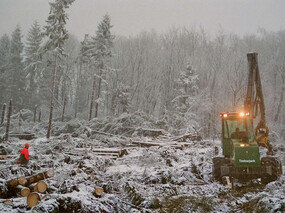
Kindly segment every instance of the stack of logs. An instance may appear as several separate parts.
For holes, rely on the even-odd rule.
[[[168,147],[170,148],[184,150],[186,144],[174,142],[162,141],[132,141],[132,143],[127,145],[129,147],[153,147],[151,146],[160,147]]]
[[[116,159],[125,155],[128,154],[126,149],[116,148],[96,147],[88,147],[86,148],[74,148],[74,151],[76,151],[76,153],[70,152],[66,152],[65,154],[77,156],[79,156],[83,155],[87,153],[94,153],[92,154],[99,156],[103,156],[112,159]]]
[[[38,193],[44,193],[47,189],[47,185],[45,181],[43,181],[44,179],[53,177],[54,175],[54,170],[50,169],[52,170],[45,171],[29,177],[21,176],[17,178],[7,181],[7,186],[8,190],[20,192],[21,196],[26,197],[27,197],[27,203],[29,207],[32,207],[37,205],[41,199],[45,199],[46,195],[42,195]]]

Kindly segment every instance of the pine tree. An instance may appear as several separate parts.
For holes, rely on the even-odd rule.
[[[39,83],[41,79],[42,76],[41,59],[39,52],[40,46],[42,41],[42,37],[40,27],[37,21],[35,21],[33,25],[31,27],[29,32],[28,33],[26,45],[25,50],[25,56],[26,56],[25,60],[26,82],[26,89],[28,92],[28,97],[29,107],[31,108],[36,104],[38,103],[39,99]]]
[[[7,75],[7,70],[9,57],[10,45],[10,39],[8,35],[6,34],[5,34],[1,37],[0,42],[0,92],[1,90],[0,97],[0,103],[4,103],[7,90],[6,91],[7,86],[7,82],[5,76],[6,73]],[[6,101],[8,101],[7,99]]]
[[[89,45],[88,49],[89,57],[95,61],[95,68],[98,72],[94,74],[92,93],[93,95],[95,93],[96,85],[96,78],[98,78],[96,95],[95,110],[95,117],[99,116],[98,115],[98,105],[99,105],[102,87],[102,81],[105,78],[107,69],[107,65],[112,55],[111,49],[113,45],[114,36],[112,35],[110,31],[112,27],[110,18],[108,14],[106,14],[103,18],[102,20],[97,27],[96,36],[92,38],[92,40]],[[90,108],[91,108],[93,104],[93,100],[91,95],[91,101]],[[91,114],[89,114],[89,119],[91,118]],[[92,113],[92,109],[90,109],[90,113],[91,113]]]
[[[24,74],[22,59],[23,61],[22,55],[23,49],[22,36],[20,26],[18,25],[12,34],[11,42],[9,59],[9,63],[6,77],[8,88],[8,96],[13,100],[14,106],[17,110],[17,108],[22,108],[25,103],[25,89],[24,91],[25,85],[25,72]]]
[[[52,61],[54,68],[53,70],[52,89],[50,105],[50,113],[49,120],[48,129],[46,137],[49,138],[50,136],[51,126],[53,113],[54,101],[54,96],[56,85],[56,77],[57,71],[60,67],[59,66],[59,61],[61,57],[66,56],[63,46],[64,46],[64,41],[68,38],[68,34],[65,28],[66,21],[68,17],[64,9],[68,9],[70,5],[75,1],[73,0],[54,0],[56,1],[50,4],[50,13],[47,22],[47,26],[45,26],[45,30],[44,34],[48,39],[44,47],[44,51],[50,52],[52,57],[51,61]]]

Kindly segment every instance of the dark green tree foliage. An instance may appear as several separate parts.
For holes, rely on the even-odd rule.
[[[60,69],[59,65],[59,61],[62,56],[66,56],[64,49],[64,41],[68,38],[68,34],[66,28],[65,29],[66,21],[68,18],[65,10],[72,4],[74,0],[54,0],[56,1],[50,4],[50,12],[47,21],[47,25],[43,28],[45,29],[44,34],[48,39],[44,46],[44,51],[51,55],[50,60],[53,66],[52,85],[52,89],[50,105],[50,112],[48,129],[47,134],[47,138],[51,137],[50,136],[51,125],[53,113],[54,103],[54,99],[55,91],[57,87],[56,82],[57,74],[57,70]]]
[[[1,106],[5,101],[6,90],[7,82],[6,84],[5,74],[7,74],[8,62],[9,58],[10,44],[10,39],[7,34],[5,34],[1,37],[0,42],[0,92],[0,100]]]
[[[17,109],[25,107],[26,101],[25,103],[26,98],[25,93],[25,82],[23,65],[22,61],[23,61],[22,55],[23,49],[22,36],[19,24],[12,34],[11,42],[9,59],[9,63],[6,76],[7,88],[7,94],[9,98],[13,100],[14,105],[15,109]]]
[[[40,46],[42,41],[42,37],[40,27],[36,20],[33,25],[31,27],[28,33],[25,49],[25,57],[26,55],[25,61],[26,83],[26,87],[28,98],[29,106],[31,109],[34,105],[39,103],[39,86],[40,86],[39,82],[41,81],[42,75],[42,69],[41,65],[42,63],[41,58],[39,52]]]

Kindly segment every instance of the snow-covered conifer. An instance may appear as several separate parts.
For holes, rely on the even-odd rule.
[[[94,94],[95,93],[96,85],[96,79],[98,79],[97,86],[96,94],[95,111],[95,117],[99,116],[98,115],[98,108],[100,100],[100,98],[102,90],[102,80],[105,81],[108,68],[109,59],[111,58],[112,54],[111,49],[113,45],[114,35],[112,35],[111,30],[112,26],[111,24],[111,20],[108,14],[106,14],[98,25],[95,37],[92,37],[92,39],[89,43],[89,46],[87,52],[91,60],[94,60],[95,64],[94,65],[95,70],[98,72],[94,74],[93,89],[92,94]],[[90,106],[91,109],[92,107],[93,103],[92,95],[91,96],[91,102]],[[92,109],[90,110],[89,119],[91,118]]]
[[[13,104],[15,108],[20,108],[24,107],[26,103],[25,100],[25,93],[24,89],[25,85],[25,77],[24,73],[22,60],[23,60],[22,54],[24,45],[23,46],[22,39],[22,35],[21,30],[19,25],[17,25],[15,30],[14,30],[12,34],[10,50],[9,59],[9,63],[7,71],[6,79],[8,92],[7,94],[9,98],[13,100]]]
[[[197,94],[198,88],[198,83],[199,79],[197,74],[194,74],[194,71],[190,63],[188,63],[185,70],[182,70],[179,74],[179,76],[175,83],[176,83],[176,97],[174,98],[172,102],[174,106],[174,112],[172,113],[173,117],[170,122],[173,123],[172,128],[177,129],[184,131],[188,131],[188,130],[191,124],[192,125],[196,126],[197,125],[196,118],[197,114],[196,116],[195,106],[196,104],[194,99]]]
[[[45,29],[44,34],[47,38],[47,40],[43,48],[45,52],[50,52],[52,57],[51,60],[54,67],[53,72],[52,89],[50,107],[49,126],[48,124],[47,138],[51,137],[50,136],[51,125],[53,112],[54,102],[54,96],[56,85],[56,75],[59,68],[59,62],[60,57],[67,55],[64,50],[64,42],[68,37],[67,31],[65,27],[68,17],[65,11],[75,0],[56,0],[50,4],[50,13],[47,20],[47,25],[43,28]]]
[[[33,107],[38,101],[38,97],[40,82],[42,75],[41,62],[42,64],[41,58],[39,53],[39,49],[42,41],[42,37],[40,27],[37,21],[35,21],[31,27],[28,33],[27,38],[25,49],[25,60],[26,82],[26,89],[28,92],[28,98],[30,107]]]

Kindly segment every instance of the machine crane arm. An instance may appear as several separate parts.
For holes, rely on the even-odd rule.
[[[258,54],[256,53],[249,53],[247,54],[249,74],[248,79],[248,83],[246,95],[244,105],[246,112],[250,112],[250,119],[253,126],[253,120],[259,115],[260,119],[255,129],[255,138],[260,146],[265,146],[268,150],[268,154],[273,154],[272,149],[272,147],[268,140],[268,136],[269,132],[268,128],[266,124],[265,113],[265,107],[263,95],[261,82],[258,65],[258,57],[257,59]]]

